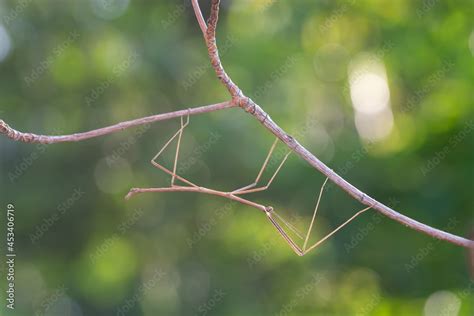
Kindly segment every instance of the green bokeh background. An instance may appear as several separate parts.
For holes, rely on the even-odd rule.
[[[374,213],[366,213],[309,255],[297,258],[261,212],[220,198],[189,193],[144,194],[125,202],[124,197],[130,187],[168,186],[170,178],[148,163],[158,149],[179,127],[179,120],[170,120],[82,142],[39,146],[0,139],[0,200],[3,214],[9,202],[16,206],[16,308],[13,313],[4,308],[6,266],[2,258],[2,315],[474,315],[474,286],[465,249],[430,238]],[[236,83],[271,115],[273,119],[333,169],[369,195],[420,221],[465,237],[473,230],[474,146],[474,10],[473,1],[343,1],[237,0],[223,2],[217,37],[225,67]],[[36,133],[65,134],[92,129],[133,118],[227,100],[227,94],[211,70],[200,31],[188,1],[129,1],[125,0],[64,2],[42,1],[0,1],[0,26],[5,30],[0,46],[9,54],[0,61],[0,117],[17,129]],[[192,117],[183,137],[180,172],[196,183],[228,191],[253,181],[274,138],[257,121],[238,109]],[[385,69],[394,124],[388,137],[374,143],[361,137],[355,124],[348,73],[354,61],[374,56]],[[303,231],[308,225],[323,176],[292,154],[269,191],[255,195],[254,200],[272,206]],[[323,197],[313,238],[321,237],[363,206],[332,185]],[[268,179],[285,150],[281,143],[266,175]],[[174,153],[169,150],[162,160],[170,166]],[[7,228],[2,214],[2,237]],[[203,11],[207,14],[208,2],[202,1]],[[6,249],[2,238],[2,257]]]

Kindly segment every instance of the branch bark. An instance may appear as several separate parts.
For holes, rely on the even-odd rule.
[[[66,142],[77,142],[105,135],[123,130],[132,127],[189,115],[193,115],[212,112],[237,106],[233,102],[229,101],[220,103],[192,108],[145,117],[122,122],[109,126],[85,132],[66,135],[53,136],[47,135],[39,135],[31,133],[26,133],[18,131],[10,127],[7,123],[0,119],[0,133],[13,140],[28,143],[35,143],[48,144]]]
[[[474,241],[440,230],[419,222],[398,212],[369,196],[344,179],[321,161],[294,138],[286,132],[273,121],[268,113],[252,100],[244,94],[225,71],[220,59],[216,42],[216,31],[220,0],[211,0],[211,13],[207,25],[203,17],[197,0],[191,0],[196,17],[205,39],[211,64],[215,71],[218,78],[228,91],[232,99],[221,103],[150,116],[123,122],[106,127],[77,134],[54,136],[40,135],[20,132],[12,128],[2,120],[0,120],[0,133],[15,141],[30,143],[40,143],[47,144],[65,142],[76,142],[120,131],[131,127],[188,115],[201,114],[238,106],[258,120],[266,129],[276,136],[294,152],[327,177],[354,198],[366,205],[371,207],[386,216],[408,227],[437,239],[444,240],[456,245],[468,248],[474,248]],[[210,194],[215,194],[215,192],[202,192]],[[190,191],[190,189],[183,189],[183,191]]]

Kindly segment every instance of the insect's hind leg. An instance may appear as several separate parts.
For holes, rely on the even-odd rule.
[[[304,254],[303,250],[298,246],[295,242],[272,216],[273,210],[268,210],[266,213],[267,217],[275,228],[277,229],[277,231],[283,238],[294,252],[299,256],[303,256]]]
[[[267,216],[271,223],[276,228],[278,232],[288,244],[295,253],[300,256],[303,256],[320,245],[331,237],[337,232],[352,221],[357,217],[373,207],[370,206],[359,211],[325,236],[308,248],[306,248],[309,240],[310,234],[314,225],[317,212],[319,208],[320,203],[325,186],[327,184],[328,178],[324,182],[320,190],[310,225],[305,237],[303,246],[301,249],[285,230],[272,215],[274,214],[291,230],[300,238],[303,239],[303,238],[296,229],[296,228],[279,216],[271,207],[267,208]]]
[[[329,178],[326,178],[320,190],[316,204],[310,224],[309,228],[307,232],[303,247],[303,251],[307,250],[306,249],[306,246],[308,242],[315,220],[317,212],[319,208],[320,203],[325,186]]]
[[[368,210],[372,208],[372,205],[368,207],[363,209],[359,211],[350,218],[340,225],[338,227],[322,238],[317,242],[307,249],[306,248],[303,252],[303,256],[304,255],[306,254],[320,245],[332,236],[341,229],[352,221],[357,217],[362,214]]]
[[[358,216],[371,208],[370,206],[359,211],[354,215],[335,229],[307,249],[307,246],[317,213],[325,187],[329,179],[330,178],[326,178],[320,190],[314,211],[309,228],[306,235],[302,250],[303,250],[303,255],[314,249],[320,245],[328,239],[338,231],[348,224]]]
[[[272,212],[267,212],[267,217],[275,228],[276,228],[278,233],[282,236],[285,241],[295,253],[299,256],[303,256],[319,246],[328,239],[341,229],[352,221],[357,217],[371,208],[370,206],[359,211],[346,221],[340,225],[335,229],[307,249],[301,249],[297,244],[288,234],[284,229],[272,216]]]

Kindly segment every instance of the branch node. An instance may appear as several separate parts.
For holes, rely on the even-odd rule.
[[[273,207],[271,206],[266,206],[264,211],[266,211],[264,212],[268,215],[267,216],[271,217],[271,213],[273,212]]]
[[[240,107],[246,112],[253,115],[255,113],[257,104],[249,97],[245,96],[241,95],[243,96],[236,96],[235,98],[239,107]]]
[[[139,190],[136,188],[131,188],[128,193],[125,197],[126,200],[128,200],[136,194]]]

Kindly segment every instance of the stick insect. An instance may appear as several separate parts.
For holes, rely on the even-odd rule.
[[[297,255],[303,256],[312,250],[316,248],[357,217],[371,208],[370,206],[357,212],[340,225],[318,241],[308,247],[309,241],[326,183],[329,181],[327,177],[320,189],[316,204],[308,230],[303,236],[295,227],[276,212],[273,207],[260,204],[243,197],[249,194],[264,191],[268,189],[278,174],[291,153],[291,150],[285,155],[272,175],[265,185],[258,186],[263,174],[278,143],[278,138],[275,139],[254,181],[248,185],[231,191],[221,191],[200,186],[177,174],[177,167],[179,156],[181,141],[184,129],[189,125],[189,113],[184,120],[183,116],[180,119],[181,124],[178,130],[163,146],[151,160],[152,165],[171,176],[170,187],[150,188],[132,188],[125,198],[128,199],[137,194],[148,192],[192,192],[201,193],[219,196],[233,200],[260,210],[265,213],[268,219],[280,235]],[[164,151],[177,137],[177,142],[172,171],[156,161]],[[304,243],[301,248],[295,241],[287,232],[284,227],[288,229]],[[175,183],[179,180],[186,185],[179,185]]]

